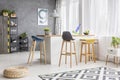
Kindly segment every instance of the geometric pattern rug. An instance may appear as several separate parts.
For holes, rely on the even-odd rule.
[[[103,67],[96,67],[98,68],[94,68],[79,70],[71,71],[56,73],[51,74],[39,75],[39,77],[43,80],[120,80],[120,71],[117,71],[111,68]]]

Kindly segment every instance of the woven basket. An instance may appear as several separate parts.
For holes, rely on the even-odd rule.
[[[11,78],[18,78],[23,77],[27,75],[28,75],[28,68],[20,66],[16,67],[12,67],[5,69],[3,73],[4,73],[4,77]]]

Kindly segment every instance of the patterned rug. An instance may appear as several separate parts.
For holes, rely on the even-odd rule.
[[[43,80],[120,80],[120,71],[117,71],[113,69],[105,67],[96,67],[98,68],[94,68],[79,70],[71,71],[56,73],[52,74],[40,75],[38,76]]]

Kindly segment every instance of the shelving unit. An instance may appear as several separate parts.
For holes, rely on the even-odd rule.
[[[16,17],[8,17],[0,16],[0,54],[9,53],[11,53],[21,51],[28,51],[29,45],[28,46],[29,42],[27,35],[26,37],[19,37],[18,34],[18,18]]]
[[[13,18],[9,18],[9,30],[8,28],[9,32],[10,42],[9,40],[10,48],[9,46],[10,50],[9,52],[11,52],[9,53],[16,52],[18,51],[18,21],[17,17],[11,17]]]
[[[19,51],[22,51],[20,52],[24,51],[28,51],[28,44],[29,40],[28,42],[28,37],[23,38],[19,37]]]
[[[18,36],[18,18],[16,17],[8,17],[0,16],[0,54],[11,53],[21,51],[28,51],[29,44],[28,46],[29,42],[28,37],[26,37],[22,38]]]

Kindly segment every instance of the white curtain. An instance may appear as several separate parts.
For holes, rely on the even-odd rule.
[[[54,33],[58,35],[62,34],[61,33],[61,13],[60,15],[61,11],[61,0],[56,0],[56,8],[53,10],[57,12],[55,13],[58,14],[58,17],[55,18],[56,22],[55,20],[55,32]]]
[[[90,30],[90,34],[92,34],[96,35],[99,41],[98,49],[99,48],[97,55],[100,57],[97,57],[101,60],[104,60],[105,59],[105,55],[107,52],[107,48],[111,47],[111,40],[113,35],[115,36],[119,36],[120,38],[120,0],[83,0],[83,4],[84,3],[82,7],[83,7],[83,14],[84,12],[83,21],[83,25],[84,25],[82,29],[83,29],[83,33],[86,29],[89,29]]]
[[[84,19],[83,23],[84,21],[83,26],[84,24],[83,29],[82,31],[84,32],[87,29],[89,29],[91,34],[100,35],[98,36],[108,35],[106,36],[111,35],[120,35],[120,0],[83,0],[84,2],[83,8],[84,14],[83,19],[84,17],[83,21]]]
[[[63,31],[67,31],[65,30],[72,32],[74,29],[75,31],[75,29],[79,24],[79,0],[59,0],[61,1],[60,4],[61,5],[60,9],[60,13],[61,17],[60,16],[61,30],[61,34]]]

